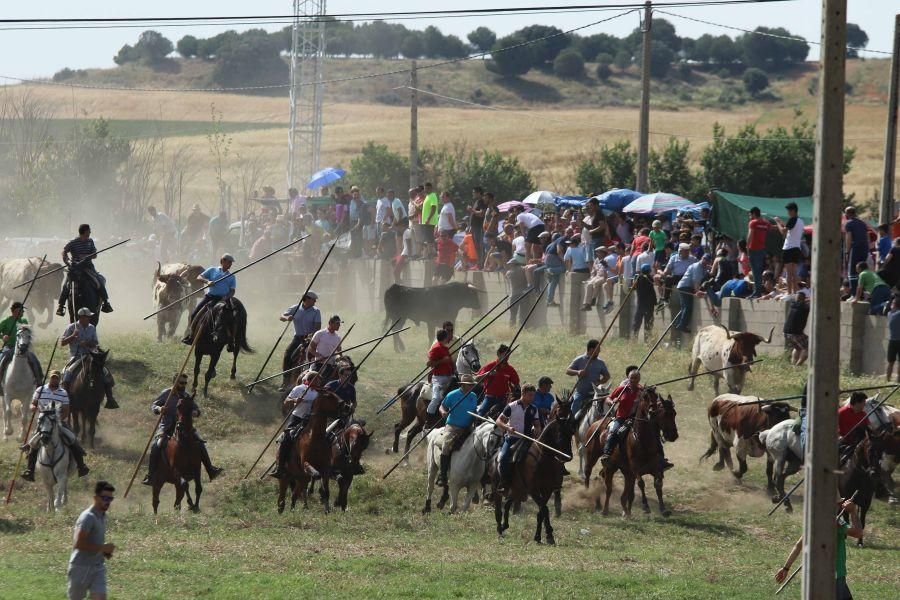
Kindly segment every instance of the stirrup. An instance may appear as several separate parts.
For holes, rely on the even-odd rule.
[[[56,309],[55,314],[58,316],[65,316],[65,308],[62,304]]]
[[[153,485],[152,478],[150,473],[148,473],[141,482],[142,485],[152,486]]]
[[[113,312],[113,309],[111,305],[108,301],[104,301],[101,307],[101,312],[105,313],[109,313]]]
[[[27,481],[34,482],[35,480],[34,472],[30,469],[26,469],[21,475],[22,479]]]

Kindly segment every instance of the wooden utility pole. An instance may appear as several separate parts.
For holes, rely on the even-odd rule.
[[[840,306],[839,283],[834,270],[835,264],[840,264],[843,167],[845,60],[846,52],[846,0],[822,0],[822,24],[818,108],[813,218],[814,235],[812,265],[814,294],[812,300],[812,327],[807,408],[807,438],[805,450],[805,472],[806,488],[804,505],[803,554],[803,597],[807,599],[830,600],[835,598],[835,579],[837,474],[838,463],[837,416],[840,367],[838,353],[833,350],[839,346]]]
[[[417,111],[418,107],[417,80],[417,62],[411,60],[410,81],[409,85],[411,94],[410,98],[411,102],[410,107],[410,151],[409,155],[410,175],[410,188],[418,186],[418,134]]]
[[[641,30],[642,30],[641,97],[637,168],[636,189],[644,193],[649,193],[648,169],[649,151],[649,113],[650,91],[650,69],[652,53],[651,33],[652,25],[652,3],[648,0],[645,4]]]
[[[898,120],[898,96],[900,84],[900,14],[896,14],[895,19],[894,40],[891,72],[889,86],[888,117],[886,127],[886,135],[884,155],[884,166],[882,184],[879,223],[884,224],[890,224],[894,219],[893,208],[894,185],[896,162],[897,128]]]

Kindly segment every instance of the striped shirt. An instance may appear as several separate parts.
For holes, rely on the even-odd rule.
[[[85,240],[83,240],[79,237],[68,242],[64,248],[64,252],[69,253],[74,261],[81,261],[97,252],[96,247],[92,238]]]
[[[42,385],[35,389],[32,400],[37,402],[39,411],[49,410],[55,401],[57,414],[61,416],[62,408],[69,404],[69,398],[66,390],[59,385],[55,390],[48,385]]]

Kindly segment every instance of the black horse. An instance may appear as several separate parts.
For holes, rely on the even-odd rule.
[[[238,354],[243,350],[248,353],[255,352],[248,344],[246,339],[247,317],[246,309],[237,298],[229,298],[204,309],[196,318],[193,327],[195,334],[201,336],[197,339],[194,352],[195,360],[192,390],[196,392],[199,373],[203,355],[211,356],[209,366],[205,374],[204,397],[208,397],[208,387],[210,380],[216,376],[216,367],[223,349],[227,346],[228,352],[233,353],[233,363],[231,369],[230,378],[235,379]]]
[[[68,298],[68,311],[70,323],[77,320],[77,311],[81,308],[89,308],[93,314],[89,321],[96,326],[99,321],[102,302],[97,284],[88,273],[77,267],[70,266],[68,285],[70,286]]]

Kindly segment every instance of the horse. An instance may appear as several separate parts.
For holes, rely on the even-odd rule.
[[[608,397],[609,391],[608,387],[603,387],[598,390],[601,395],[605,394],[604,398],[597,398],[592,401],[590,407],[583,410],[575,432],[575,441],[578,447],[579,463],[578,477],[583,479],[584,475],[585,453],[585,444],[589,437],[589,430],[592,424],[601,419],[609,408],[610,402]]]
[[[511,482],[505,494],[507,501],[502,505],[502,497],[499,491],[499,469],[494,469],[492,480],[492,492],[497,532],[500,538],[509,526],[509,512],[513,503],[524,501],[530,496],[538,506],[537,519],[537,527],[534,538],[535,542],[542,543],[542,524],[546,533],[546,542],[551,545],[555,544],[549,511],[547,505],[552,495],[562,487],[563,475],[563,464],[558,455],[536,444],[532,444],[524,453],[524,458],[511,465]],[[540,441],[562,452],[571,456],[571,444],[575,426],[574,419],[569,416],[554,419],[548,423],[539,436]]]
[[[499,445],[500,435],[494,431],[494,426],[488,422],[480,425],[464,439],[461,445],[452,455],[450,466],[447,475],[448,482],[437,504],[437,509],[442,509],[449,498],[450,502],[450,514],[455,514],[457,510],[459,490],[465,486],[466,492],[463,501],[462,511],[467,512],[480,487],[487,461]],[[426,458],[427,470],[427,492],[425,504],[422,513],[426,514],[431,512],[431,504],[435,481],[440,469],[440,458],[443,445],[445,428],[434,429],[429,435]]]
[[[68,266],[70,291],[67,302],[69,319],[70,323],[77,321],[77,310],[81,308],[88,308],[93,314],[89,321],[96,326],[98,324],[101,310],[102,300],[100,296],[98,284],[83,268]]]
[[[3,396],[2,407],[5,438],[13,433],[12,422],[12,401],[17,399],[20,403],[21,429],[20,437],[24,437],[28,423],[29,411],[25,408],[29,404],[36,385],[36,380],[40,381],[43,377],[38,361],[31,351],[32,337],[32,330],[28,325],[18,324],[14,352],[7,367],[3,383]],[[31,364],[36,364],[39,372],[35,373]]]
[[[76,436],[80,433],[82,444],[87,434],[89,438],[90,448],[94,448],[97,420],[102,402],[105,396],[104,375],[104,368],[109,352],[99,350],[95,352],[87,353],[82,360],[78,373],[69,385],[68,392],[70,400],[70,412],[72,416],[73,430]]]
[[[247,313],[242,303],[237,298],[230,298],[217,303],[197,316],[193,328],[194,333],[199,336],[194,349],[195,361],[193,375],[192,392],[196,392],[201,363],[204,355],[210,356],[209,366],[205,374],[203,392],[204,398],[208,398],[208,387],[210,380],[216,376],[216,367],[223,349],[227,346],[229,352],[234,355],[229,379],[236,379],[236,367],[238,356],[241,350],[251,354],[255,351],[248,345],[246,337]]]
[[[336,434],[332,445],[331,462],[331,469],[338,485],[338,494],[334,504],[344,512],[347,508],[349,491],[354,476],[358,471],[362,454],[367,448],[372,434],[366,431],[364,423],[353,422]]]
[[[800,441],[800,434],[793,431],[794,425],[794,420],[786,420],[778,423],[771,428],[759,433],[760,442],[765,446],[768,458],[773,464],[776,494],[772,496],[772,503],[779,503],[784,497],[784,506],[787,513],[793,512],[790,497],[786,497],[784,486],[786,477],[798,472],[803,463],[803,454]]]
[[[663,472],[661,463],[662,455],[659,450],[660,435],[665,441],[674,442],[678,437],[675,405],[670,395],[664,399],[651,388],[644,388],[639,397],[630,430],[620,431],[620,441],[613,449],[608,467],[603,468],[600,474],[604,481],[605,495],[602,512],[604,516],[608,515],[614,474],[620,470],[625,480],[621,501],[624,517],[630,517],[635,494],[634,489],[636,479],[641,492],[644,513],[650,513],[642,475],[653,475],[659,510],[662,515],[668,517],[672,513],[666,508],[663,498]],[[586,449],[587,461],[584,482],[588,486],[591,471],[605,443],[609,431],[604,431],[593,439]],[[590,426],[590,435],[595,428],[607,426],[608,419]],[[594,508],[599,508],[600,500],[598,496]]]
[[[67,488],[68,478],[75,470],[76,465],[70,450],[62,440],[56,409],[41,411],[37,431],[40,447],[37,462],[37,470],[44,484],[47,494],[47,512],[53,512],[66,504],[68,497]]]
[[[303,498],[304,508],[308,508],[308,484],[315,478],[321,478],[321,496],[326,514],[330,512],[329,497],[329,480],[332,468],[332,444],[328,441],[326,429],[329,421],[338,416],[342,400],[336,395],[327,391],[321,391],[312,404],[308,422],[294,440],[283,439],[281,443],[292,443],[283,475],[279,481],[278,512],[282,513],[285,507],[285,498],[288,487],[292,488],[291,508],[294,508],[299,497]]]
[[[421,381],[408,388],[399,388],[398,390],[401,412],[401,420],[394,425],[394,441],[390,451],[397,454],[399,450],[399,438],[404,429],[415,421],[406,434],[405,453],[409,451],[410,446],[415,436],[422,432],[425,426],[427,417],[426,411],[427,405],[431,398],[431,387],[428,383]]]
[[[874,436],[867,435],[863,440],[847,451],[846,462],[842,461],[838,483],[838,487],[841,497],[848,498],[856,494],[854,502],[859,508],[860,525],[864,530],[866,517],[875,493],[880,474],[877,467],[878,460],[872,460],[877,454],[881,454],[879,446],[879,439]],[[859,537],[857,541],[857,547],[863,547],[863,537]]]
[[[173,484],[176,489],[175,510],[180,510],[182,500],[186,495],[189,511],[200,512],[199,503],[202,492],[201,471],[202,464],[200,442],[196,438],[193,427],[193,416],[197,408],[192,395],[178,400],[176,407],[177,419],[174,435],[168,439],[161,455],[161,459],[154,473],[152,485],[152,499],[153,513],[157,514],[160,490],[167,483]],[[189,484],[193,479],[195,486],[195,500],[190,497]]]
[[[339,370],[345,367],[352,369],[348,382],[354,386],[358,381],[358,374],[354,364],[350,356],[346,355],[336,356],[333,362],[327,363],[318,369],[319,376],[317,380],[321,383],[326,383],[338,378]],[[284,402],[294,387],[301,384],[301,378],[305,370],[297,369],[287,375],[289,379],[290,384],[286,386],[279,396],[279,407],[282,412],[282,416],[286,416],[290,411]],[[305,354],[294,362],[294,366],[305,364]],[[315,365],[307,365],[311,369],[315,369]],[[354,405],[351,413],[355,410],[356,406]]]
[[[469,340],[459,348],[458,355],[456,361],[456,370],[459,375],[469,374],[474,375],[480,371],[481,367],[480,355],[473,341]]]

